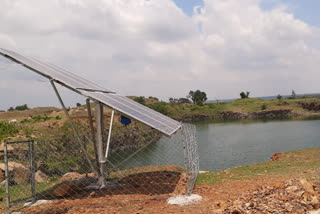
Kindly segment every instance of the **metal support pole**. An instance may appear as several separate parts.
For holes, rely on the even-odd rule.
[[[5,178],[6,184],[5,182],[6,192],[6,198],[7,212],[10,213],[10,200],[9,183],[9,177],[8,160],[8,152],[7,143],[5,140],[4,145],[4,149],[5,165]]]
[[[108,156],[109,148],[109,146],[111,138],[112,129],[114,116],[114,110],[112,110],[111,118],[110,123],[109,131],[108,136],[107,144],[105,156],[105,160],[107,160]]]
[[[90,104],[90,100],[88,99],[87,98],[86,103],[88,113],[89,125],[91,132],[94,148],[96,163],[97,170],[98,168],[99,170],[99,159],[97,149],[97,144],[96,140],[94,127],[93,124],[92,113]],[[98,170],[98,176],[100,176],[100,171]]]
[[[29,154],[30,170],[31,174],[30,181],[31,186],[32,200],[33,204],[36,200],[35,193],[35,172],[34,155],[34,142],[33,140],[28,142],[29,150]]]
[[[101,188],[105,187],[106,183],[105,182],[105,172],[104,165],[105,163],[103,153],[103,107],[102,103],[98,102],[96,104],[96,120],[97,138],[96,136],[97,142],[97,146],[99,162],[99,167],[100,175],[98,181],[99,188]]]
[[[189,169],[190,171],[189,165],[189,161],[187,143],[185,129],[183,125],[181,129],[182,140],[182,144],[184,152],[184,163],[185,167],[186,181],[187,182],[186,187],[186,193],[187,195],[191,195],[190,190],[188,184],[190,178],[189,177]]]
[[[93,172],[95,171],[93,166],[88,155],[84,145],[82,142],[82,141],[79,136],[78,132],[77,132],[75,127],[64,104],[60,95],[53,81],[54,80],[50,80],[50,82],[53,88],[60,103],[68,120],[70,123],[72,129],[74,133],[74,135],[77,139],[84,154],[90,167]]]

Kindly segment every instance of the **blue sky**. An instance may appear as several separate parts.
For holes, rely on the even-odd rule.
[[[320,26],[320,0],[266,0],[261,3],[262,8],[267,10],[271,9],[275,6],[281,4],[285,4],[289,6],[288,10],[292,13],[293,13],[295,17],[311,25],[318,26]],[[191,15],[192,15],[194,6],[198,5],[203,6],[203,0],[174,0],[177,6],[181,8],[186,14]]]

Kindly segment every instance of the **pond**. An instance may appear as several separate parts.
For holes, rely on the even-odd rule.
[[[269,121],[265,122],[259,121],[244,121],[219,123],[215,122],[208,122],[196,123],[199,152],[200,170],[214,171],[261,162],[268,161],[273,154],[279,152],[284,152],[315,147],[320,147],[320,120],[303,120],[299,121]],[[154,144],[150,145],[142,150],[127,161],[123,162],[123,167],[127,168],[150,165],[169,165],[173,164],[183,166],[183,151],[179,144],[179,136],[174,136],[170,138],[164,137]]]
[[[284,152],[315,147],[320,147],[320,120],[307,120],[303,121],[280,121],[258,122],[248,122],[244,121],[240,122],[224,123],[201,123],[197,124],[197,129],[199,149],[200,169],[205,170],[213,171],[260,162],[268,161],[273,154],[279,152]]]

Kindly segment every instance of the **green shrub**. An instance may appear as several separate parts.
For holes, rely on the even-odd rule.
[[[38,122],[42,120],[43,121],[54,120],[52,119],[58,120],[62,119],[62,117],[58,115],[59,116],[53,117],[49,117],[46,115],[43,116],[39,115],[37,116],[35,116],[31,119],[25,119],[20,122],[20,123],[24,124],[25,123],[34,123]]]
[[[169,108],[167,103],[165,102],[157,102],[159,103],[150,104],[149,107],[156,111],[161,113],[165,115],[168,115],[169,111]]]
[[[19,131],[19,128],[14,124],[10,124],[6,122],[0,122],[0,140],[2,140],[8,137],[16,135]]]
[[[196,111],[200,109],[201,108],[197,105],[195,105],[191,107],[190,110],[191,111]]]
[[[267,106],[264,102],[261,106],[261,110],[266,110],[267,108]]]
[[[25,105],[17,106],[16,106],[15,110],[22,111],[29,109],[27,105],[28,104],[23,104]]]
[[[137,97],[133,100],[143,105],[145,105],[145,98],[142,96],[138,97]]]

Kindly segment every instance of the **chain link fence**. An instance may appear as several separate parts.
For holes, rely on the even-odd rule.
[[[150,128],[143,126],[136,126],[130,129],[124,126],[124,130],[119,130],[120,134],[113,134],[111,141],[108,159],[105,164],[105,172],[106,186],[102,188],[97,187],[98,177],[98,168],[99,164],[96,160],[93,140],[88,136],[80,137],[82,144],[74,137],[64,137],[56,139],[5,143],[4,163],[1,163],[1,200],[1,211],[5,211],[8,207],[12,210],[25,210],[35,202],[40,200],[79,199],[90,197],[102,197],[107,195],[124,194],[143,194],[147,195],[174,194],[191,194],[198,172],[198,156],[194,125],[183,125],[183,130],[170,137],[166,137]]]

